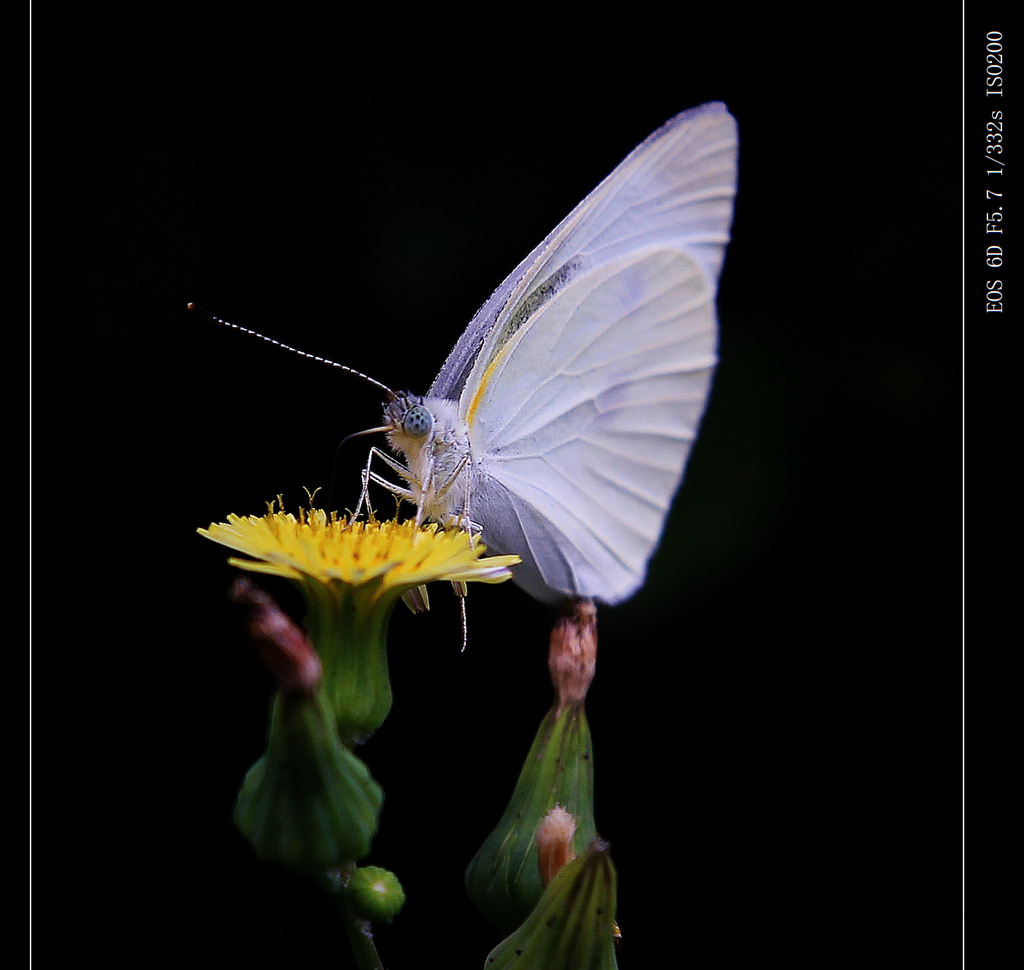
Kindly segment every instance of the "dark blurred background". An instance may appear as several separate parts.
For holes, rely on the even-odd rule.
[[[825,30],[820,22],[625,9],[597,17],[579,8],[340,15],[288,8],[82,6],[59,4],[34,11],[33,670],[34,947],[39,966],[101,958],[107,967],[350,966],[346,940],[318,888],[258,862],[230,822],[237,785],[264,747],[271,685],[224,594],[232,576],[223,551],[194,532],[230,513],[260,513],[279,492],[293,508],[329,480],[339,438],[379,422],[380,394],[357,380],[196,319],[187,303],[364,371],[392,386],[424,392],[471,315],[517,262],[647,134],[682,108],[724,99],[740,123],[740,177],[734,231],[720,287],[721,361],[705,423],[645,588],[626,605],[601,611],[598,673],[588,702],[597,764],[597,820],[620,874],[621,967],[778,965],[886,970],[959,965],[960,431],[960,26],[919,3]],[[495,940],[462,893],[462,870],[499,816],[550,696],[545,660],[551,615],[510,586],[471,592],[467,651],[461,654],[458,612],[442,587],[425,618],[396,612],[391,632],[395,709],[362,753],[387,794],[372,862],[397,870],[407,889],[407,909],[378,939],[387,968],[481,966]],[[343,504],[353,504],[366,447],[355,443],[342,457]]]

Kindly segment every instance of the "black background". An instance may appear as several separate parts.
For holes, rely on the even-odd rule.
[[[259,513],[277,493],[294,509],[306,487],[328,486],[337,440],[379,422],[379,393],[359,381],[194,318],[187,303],[422,393],[472,314],[511,268],[641,139],[680,109],[724,99],[740,123],[740,178],[734,233],[720,287],[721,361],[704,427],[645,588],[625,606],[601,611],[599,667],[588,705],[595,742],[598,822],[620,873],[621,966],[936,968],[959,963],[960,803],[960,25],[923,4],[893,4],[880,17],[824,23],[727,11],[701,18],[678,8],[609,11],[502,8],[339,15],[298,8],[72,6],[36,7],[33,129],[33,939],[37,962],[100,959],[109,967],[351,965],[342,933],[317,887],[257,862],[229,819],[238,784],[263,747],[271,685],[226,601],[226,553],[194,532],[229,513]],[[495,941],[463,895],[461,871],[499,816],[550,695],[545,667],[550,614],[510,586],[472,591],[465,654],[455,605],[439,586],[430,616],[395,615],[391,639],[395,710],[362,752],[388,798],[371,861],[397,870],[408,892],[406,911],[378,939],[388,970],[422,966],[480,967]],[[345,455],[343,503],[354,503],[363,445]]]

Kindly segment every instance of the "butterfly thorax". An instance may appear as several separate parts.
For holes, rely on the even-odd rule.
[[[390,446],[406,459],[410,491],[423,519],[447,523],[453,515],[466,520],[469,513],[469,486],[472,470],[472,461],[468,430],[465,423],[459,416],[457,402],[437,397],[421,397],[402,392],[385,405],[384,419],[389,427],[387,438]]]

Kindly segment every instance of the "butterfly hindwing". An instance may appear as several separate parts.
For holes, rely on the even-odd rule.
[[[647,561],[660,536],[665,514],[678,485],[702,412],[714,362],[715,333],[713,296],[699,267],[683,251],[654,249],[619,257],[578,278],[511,338],[486,376],[469,411],[470,440],[481,479],[496,479],[514,498],[508,512],[535,523],[531,554],[547,586],[557,594],[595,596],[611,603],[627,597],[641,583]],[[509,527],[499,506],[483,520],[485,540],[493,545]],[[564,578],[566,561],[572,576]],[[538,519],[548,524],[537,530]]]

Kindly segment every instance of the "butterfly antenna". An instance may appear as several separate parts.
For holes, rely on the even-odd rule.
[[[216,316],[198,304],[188,303],[188,309],[204,319],[259,339],[277,347],[314,361],[336,368],[351,374],[379,388],[392,400],[397,396],[388,386],[349,366],[332,361],[323,357],[311,354],[281,342],[258,332],[230,322]]]

